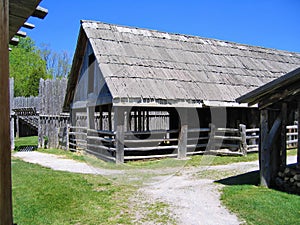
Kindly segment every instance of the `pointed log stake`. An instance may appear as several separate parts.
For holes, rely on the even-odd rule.
[[[9,39],[8,41],[9,33],[9,0],[0,0],[0,101],[1,105],[0,110],[1,125],[0,134],[0,225],[8,225],[13,224],[12,213],[12,198],[11,175],[11,161],[10,138],[10,121],[9,80],[9,45],[8,47]]]

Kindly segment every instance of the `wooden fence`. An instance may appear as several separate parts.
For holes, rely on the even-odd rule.
[[[298,126],[296,121],[294,125],[287,126],[287,147],[288,149],[297,148],[298,142]]]
[[[246,126],[241,124],[238,128],[217,128],[212,125],[208,128],[194,128],[188,130],[187,141],[187,156],[197,154],[209,153],[231,155],[245,155],[248,153],[258,151],[259,136],[259,128],[246,129]],[[124,159],[129,160],[153,158],[178,157],[178,142],[179,130],[155,130],[153,131],[147,131],[137,132],[127,131],[124,135]],[[91,130],[84,127],[68,127],[68,140],[64,145],[72,151],[85,151],[102,159],[110,161],[115,161],[116,153],[116,132],[100,130]],[[297,142],[297,125],[287,126],[287,137],[291,137],[287,139],[287,146],[293,144],[293,148]]]
[[[14,104],[13,109],[26,108],[35,108],[35,109],[38,113],[40,110],[40,97],[36,97],[30,96],[32,97],[15,97],[13,101],[14,101]]]

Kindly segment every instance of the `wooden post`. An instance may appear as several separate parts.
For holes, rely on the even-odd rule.
[[[17,114],[16,119],[16,138],[19,138],[20,136],[20,129],[19,126],[20,128],[19,123],[19,117]]]
[[[90,129],[95,129],[95,107],[93,106],[87,106],[87,128]]]
[[[268,187],[269,185],[270,180],[268,172],[269,170],[269,166],[267,160],[269,158],[268,153],[264,147],[266,144],[268,140],[269,127],[268,126],[268,110],[261,110],[260,115],[260,137],[259,152],[259,156],[260,176],[260,183],[263,187],[264,186]]]
[[[298,122],[298,136],[297,151],[297,167],[300,168],[300,101],[298,101],[297,108],[297,115],[298,113],[297,117],[299,118],[297,118]]]
[[[211,150],[215,150],[215,129],[216,129],[214,124],[210,123],[209,126],[210,130],[209,135],[209,139],[208,144],[206,150],[209,151]]]
[[[101,106],[100,107],[100,111],[99,109],[100,115],[99,128],[101,130],[103,130],[103,110]]]
[[[112,115],[111,108],[109,108],[108,111],[108,126],[110,131],[112,131]]]
[[[14,126],[15,120],[14,116],[11,115],[10,118],[10,129],[11,127],[10,132],[11,147],[11,150],[14,150],[15,146],[14,141]]]
[[[9,84],[9,45],[8,47],[9,39],[9,0],[0,0],[0,100],[1,104],[0,111],[1,124],[0,135],[0,225],[9,225],[13,224],[12,211],[12,194],[11,171],[11,156],[10,133],[10,107]]]
[[[241,125],[240,123],[239,128],[241,139],[240,148],[243,155],[246,156],[247,154],[247,149],[246,134],[246,125],[242,124]]]
[[[285,102],[282,103],[281,114],[282,118],[281,129],[281,134],[280,141],[281,139],[280,148],[280,165],[281,169],[284,169],[286,166],[286,160],[287,156],[286,152],[287,146],[286,142],[287,136],[286,137],[287,131],[286,132],[287,120],[287,103]]]
[[[69,143],[70,145],[69,139],[70,125],[68,124],[67,123],[66,130],[67,128],[66,133],[66,150],[69,151],[70,150],[69,147]]]
[[[187,148],[188,129],[188,110],[186,109],[179,109],[178,111],[180,119],[181,124],[179,133],[178,142],[178,159],[184,159],[186,158]]]
[[[120,107],[114,107],[114,128],[116,133],[115,136],[116,154],[116,162],[117,164],[124,163],[124,108]]]
[[[261,185],[265,186],[270,187],[279,169],[280,161],[279,156],[279,152],[278,148],[282,144],[279,143],[279,146],[276,140],[279,129],[281,125],[282,119],[281,115],[274,120],[274,112],[272,112],[273,116],[270,116],[271,112],[268,112],[268,110],[261,110],[261,134],[260,155],[260,159]],[[271,123],[273,128],[269,129],[269,128]]]

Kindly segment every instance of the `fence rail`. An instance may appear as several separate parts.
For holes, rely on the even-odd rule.
[[[240,125],[239,128],[215,128],[213,124],[208,128],[193,128],[187,130],[186,149],[187,149],[186,156],[202,153],[212,152],[213,153],[231,155],[244,155],[248,153],[258,151],[259,137],[259,128],[250,128],[246,129],[245,125]],[[179,142],[179,130],[161,130],[134,132],[130,131],[124,132],[124,160],[142,159],[155,158],[174,157],[178,156]],[[69,139],[69,146],[70,150],[75,151],[84,150],[105,160],[115,161],[116,153],[116,132],[112,131],[87,129],[84,127],[69,127],[68,135]],[[291,146],[296,147],[298,138],[297,125],[287,126],[287,146]]]

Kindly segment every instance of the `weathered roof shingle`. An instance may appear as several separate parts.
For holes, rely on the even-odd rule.
[[[185,100],[235,102],[236,98],[269,82],[300,66],[300,54],[284,51],[240,44],[217,40],[185,35],[162,32],[151,30],[121,26],[92,21],[82,21],[82,30],[91,44],[102,72],[112,95],[113,99],[122,98],[145,98],[171,100]]]

